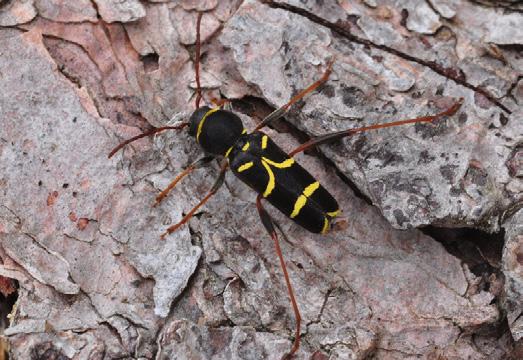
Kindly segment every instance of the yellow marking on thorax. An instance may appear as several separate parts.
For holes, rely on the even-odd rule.
[[[231,146],[227,151],[226,150],[225,157],[228,157],[234,146],[235,145]]]
[[[290,218],[295,218],[299,214],[301,210],[305,205],[308,197],[312,196],[313,193],[319,188],[320,184],[318,181],[315,182],[309,185],[304,189],[302,194],[298,197],[294,205],[294,208],[291,214],[290,213]]]
[[[340,210],[338,208],[338,210],[330,212],[327,212],[327,215],[333,218],[337,216],[339,214]]]
[[[199,142],[199,138],[201,134],[204,122],[208,116],[217,111],[221,109],[218,107],[213,109],[212,109],[205,113],[198,125],[197,132],[197,137],[196,135],[197,142]]]
[[[247,133],[247,129],[244,128],[242,132],[242,135]]]
[[[263,135],[262,139],[261,144],[262,149],[266,149],[267,145],[268,137],[267,135]]]
[[[240,166],[239,167],[237,170],[238,172],[242,172],[252,167],[255,164],[251,161],[249,162],[248,162]]]
[[[244,151],[244,152],[248,150],[249,149],[250,143],[248,142],[247,141],[243,147],[242,146],[242,151]]]
[[[324,221],[324,225],[322,229],[321,234],[326,234],[328,232],[329,228],[329,222],[327,218],[325,216]]]

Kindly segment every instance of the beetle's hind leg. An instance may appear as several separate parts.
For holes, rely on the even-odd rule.
[[[177,176],[156,198],[155,202],[152,206],[157,206],[169,193],[177,184],[183,178],[191,173],[195,170],[205,165],[215,158],[212,156],[206,156],[199,159],[191,164]]]
[[[296,320],[296,330],[294,342],[290,352],[283,357],[283,359],[291,359],[294,353],[298,350],[300,343],[300,335],[301,317],[297,303],[295,299],[294,293],[282,253],[278,237],[274,225],[273,221],[270,216],[261,203],[262,196],[260,193],[257,197],[256,202],[257,209],[262,222],[265,228],[270,235],[274,242],[276,252],[278,256],[285,280],[287,288]]]
[[[223,161],[221,165],[220,172],[218,177],[212,187],[203,199],[193,208],[183,218],[180,222],[169,227],[161,236],[162,240],[167,236],[175,231],[189,220],[199,208],[205,204],[218,190],[223,184],[225,178],[225,174],[228,168],[228,161]]]

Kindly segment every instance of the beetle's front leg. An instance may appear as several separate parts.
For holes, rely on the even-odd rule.
[[[199,208],[205,204],[218,190],[222,186],[224,182],[226,172],[228,168],[228,162],[224,159],[222,162],[219,175],[212,187],[203,199],[192,209],[183,218],[180,222],[169,227],[161,236],[162,240],[166,236],[172,233],[189,220]]]

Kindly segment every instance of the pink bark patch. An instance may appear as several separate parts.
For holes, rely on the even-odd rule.
[[[55,203],[58,196],[58,192],[56,191],[50,192],[47,198],[47,206],[53,206]]]
[[[77,223],[77,228],[80,230],[84,230],[87,226],[89,222],[90,221],[86,218],[80,218]]]

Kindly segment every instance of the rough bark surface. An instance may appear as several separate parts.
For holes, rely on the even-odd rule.
[[[523,355],[523,28],[523,6],[514,1],[412,0],[267,1],[9,0],[0,4],[0,276],[18,281],[18,297],[5,332],[13,359],[101,359],[124,358],[165,359],[279,359],[292,343],[294,320],[274,248],[257,215],[254,193],[229,173],[224,188],[188,224],[162,242],[159,237],[168,225],[179,221],[212,185],[219,168],[214,163],[185,179],[159,207],[152,207],[155,196],[185,167],[202,155],[197,143],[184,132],[169,132],[133,143],[108,161],[107,153],[124,139],[169,121],[176,113],[193,111],[195,91],[193,63],[197,11],[203,11],[201,77],[205,98],[229,98],[248,128],[320,76],[330,58],[337,58],[329,82],[300,102],[267,133],[288,152],[306,138],[343,129],[437,113],[463,96],[465,102],[456,115],[432,125],[405,126],[361,134],[296,157],[338,199],[344,215],[328,235],[312,235],[269,206],[269,210],[285,234],[282,245],[303,318],[303,342],[297,359],[380,359],[441,358],[504,359]]]

